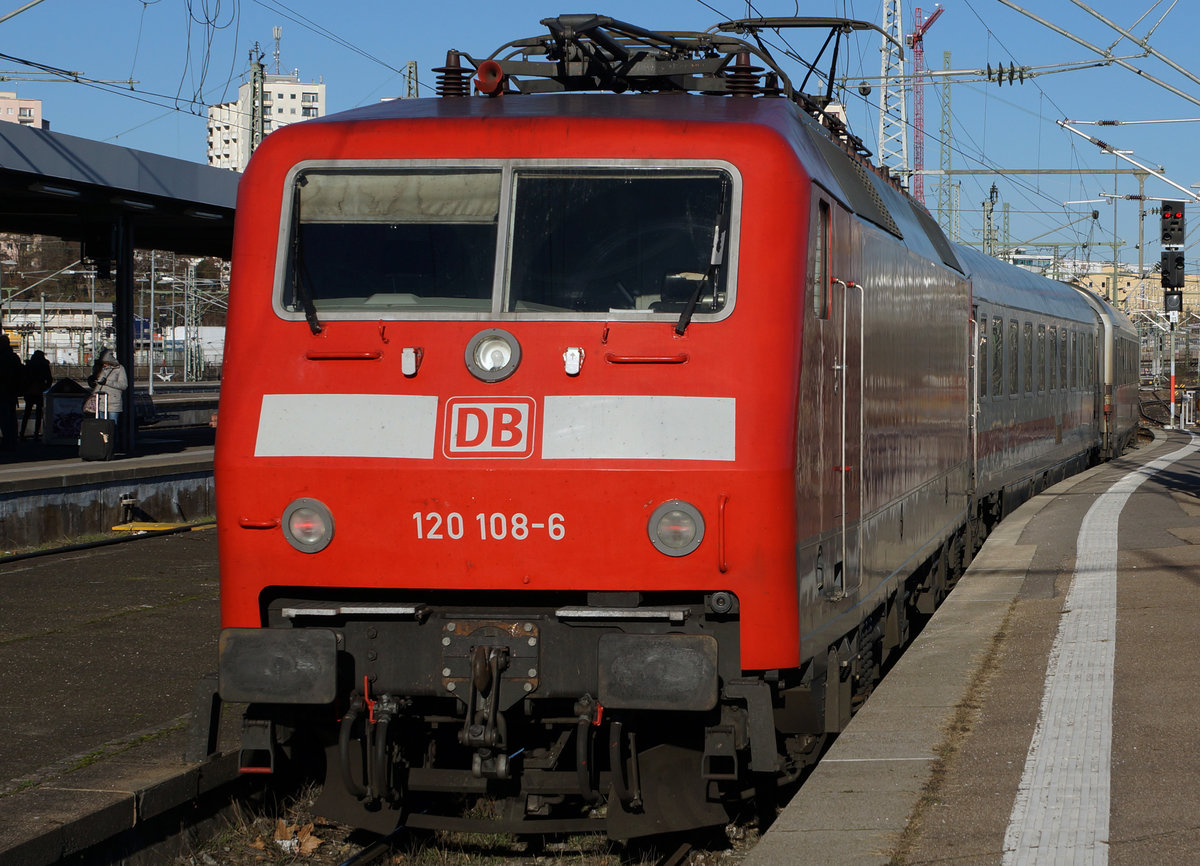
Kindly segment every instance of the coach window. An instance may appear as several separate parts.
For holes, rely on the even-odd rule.
[[[1010,396],[1018,396],[1020,387],[1019,366],[1019,322],[1011,319],[1009,323],[1008,336],[1009,349],[1008,356],[1008,392]]]
[[[1079,386],[1078,367],[1078,333],[1072,330],[1070,336],[1070,352],[1071,362],[1069,366],[1070,382],[1071,389],[1075,389]]]
[[[999,397],[1003,395],[1003,375],[1004,323],[1002,318],[996,316],[992,321],[992,360],[991,364],[992,390],[993,397]]]
[[[1096,378],[1095,374],[1096,370],[1095,342],[1093,334],[1089,333],[1087,337],[1087,384],[1090,388],[1096,384]]]
[[[1033,390],[1033,367],[1034,363],[1033,328],[1031,322],[1024,322],[1023,327],[1023,348],[1022,357],[1024,377],[1024,392],[1030,394]]]
[[[1069,335],[1068,330],[1065,326],[1061,332],[1060,336],[1059,373],[1059,387],[1064,391],[1069,390],[1070,385],[1069,376]]]
[[[1048,384],[1051,391],[1055,390],[1056,386],[1058,345],[1057,338],[1058,331],[1056,326],[1050,326],[1048,337]]]
[[[1046,391],[1046,324],[1039,324],[1037,330],[1037,389],[1040,394]]]
[[[828,259],[831,215],[829,203],[823,199],[818,202],[816,229],[813,244],[813,304],[814,314],[821,319],[828,319],[830,314],[830,293],[831,289]]]
[[[978,325],[977,329],[978,345],[976,360],[976,376],[978,384],[980,398],[985,398],[988,394],[987,362],[988,358],[988,338],[987,333],[988,321],[987,316],[978,317]]]

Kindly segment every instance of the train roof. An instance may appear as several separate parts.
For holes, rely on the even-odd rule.
[[[340,112],[287,128],[280,132],[323,124],[347,124],[402,121],[416,122],[456,120],[568,120],[573,123],[601,124],[619,121],[658,123],[678,129],[710,124],[765,128],[789,143],[811,178],[858,216],[891,234],[895,239],[927,258],[938,260],[960,272],[965,272],[953,247],[928,212],[887,177],[855,153],[852,143],[840,140],[789,99],[762,97],[751,98],[677,93],[648,94],[561,93],[531,95],[511,94],[495,98],[468,97],[394,100]],[[731,140],[737,140],[737,130],[730,130]]]
[[[975,299],[1042,314],[1075,320],[1094,320],[1097,311],[1095,304],[1089,304],[1079,291],[1069,284],[1047,278],[999,260],[978,250],[959,246],[957,250],[971,277]]]

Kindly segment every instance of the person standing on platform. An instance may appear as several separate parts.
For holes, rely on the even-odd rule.
[[[35,424],[34,439],[42,436],[45,392],[54,383],[50,364],[43,351],[39,349],[33,353],[25,365],[24,390],[24,410],[20,425],[20,436],[23,440],[27,434],[27,427],[30,415],[34,415]]]
[[[0,333],[0,437],[0,449],[7,451],[15,450],[17,446],[17,415],[16,404],[23,388],[24,372],[22,362],[11,346],[7,335]]]
[[[114,419],[114,425],[119,432],[119,416],[123,409],[123,395],[128,385],[128,377],[114,350],[105,347],[100,354],[100,369],[96,375],[93,393],[97,395],[97,417],[104,417],[104,396],[107,395],[107,417]]]

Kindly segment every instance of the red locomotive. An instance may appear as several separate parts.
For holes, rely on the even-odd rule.
[[[707,33],[657,33],[593,15],[547,19],[548,35],[515,42],[487,63],[451,54],[435,99],[390,102],[288,127],[266,138],[241,182],[216,467],[222,584],[221,697],[248,703],[242,767],[266,773],[281,759],[314,760],[326,779],[320,809],[362,827],[467,827],[463,806],[475,795],[496,798],[502,816],[487,827],[526,834],[601,829],[620,839],[724,822],[727,804],[756,784],[797,778],[907,636],[912,615],[930,612],[994,520],[1037,486],[1120,448],[1134,431],[1127,385],[1136,381],[1136,335],[1104,302],[950,244],[926,211],[865,160],[861,146],[744,34],[800,20],[734,21]],[[837,21],[836,34],[868,25]]]

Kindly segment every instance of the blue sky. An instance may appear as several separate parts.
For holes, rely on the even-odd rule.
[[[200,162],[206,145],[203,104],[232,99],[245,74],[249,49],[258,41],[269,71],[274,70],[272,27],[282,26],[281,70],[298,69],[302,81],[324,80],[331,112],[366,104],[404,92],[401,71],[411,59],[418,63],[423,93],[429,93],[448,47],[483,57],[507,40],[540,33],[539,19],[569,11],[594,11],[655,30],[702,30],[723,19],[748,16],[748,3],[725,0],[615,0],[569,5],[521,0],[500,3],[269,0],[45,0],[0,24],[3,78],[20,79],[35,62],[100,80],[137,81],[133,85],[7,80],[0,88],[41,99],[53,130]],[[983,202],[995,181],[1002,213],[1008,203],[1011,240],[1076,243],[1075,255],[1110,260],[1115,207],[1101,192],[1123,196],[1139,192],[1132,177],[1086,176],[1078,170],[1131,167],[1055,124],[1055,120],[1164,120],[1200,118],[1200,85],[1125,39],[1071,0],[1023,0],[1020,5],[1097,47],[1110,49],[1144,74],[1113,66],[1047,74],[1013,85],[958,79],[951,87],[953,168],[994,170],[996,174],[960,176],[962,237],[967,243],[980,240]],[[1096,62],[1097,54],[995,0],[943,0],[944,13],[926,34],[926,65],[939,70],[948,49],[955,70]],[[1140,39],[1157,24],[1148,46],[1200,75],[1195,48],[1200,15],[1194,0],[1094,0],[1088,5]],[[1200,123],[1081,127],[1187,187],[1200,182],[1196,143]],[[851,84],[845,94],[852,128],[872,151],[877,149],[878,118],[872,100],[858,96],[858,82],[880,75],[879,35],[860,32],[842,49],[840,71]],[[759,0],[753,7],[761,15],[837,15],[880,23],[880,0]],[[1115,206],[1122,261],[1137,263],[1137,203],[1121,200]],[[940,149],[940,87],[926,88],[926,166],[937,167]],[[790,31],[786,42],[804,58],[814,57],[824,34]],[[1146,184],[1147,208],[1182,194],[1153,178]],[[1158,217],[1146,216],[1145,262],[1158,261]],[[1002,169],[1073,170],[1076,174],[1003,176]],[[905,27],[910,27],[916,3],[902,0]],[[936,206],[936,179],[926,179],[928,205]],[[0,15],[16,10],[27,0],[7,0]],[[1146,76],[1160,78],[1183,95],[1156,86]],[[1200,204],[1195,204],[1191,223],[1200,226]],[[927,17],[935,3],[920,4]]]

